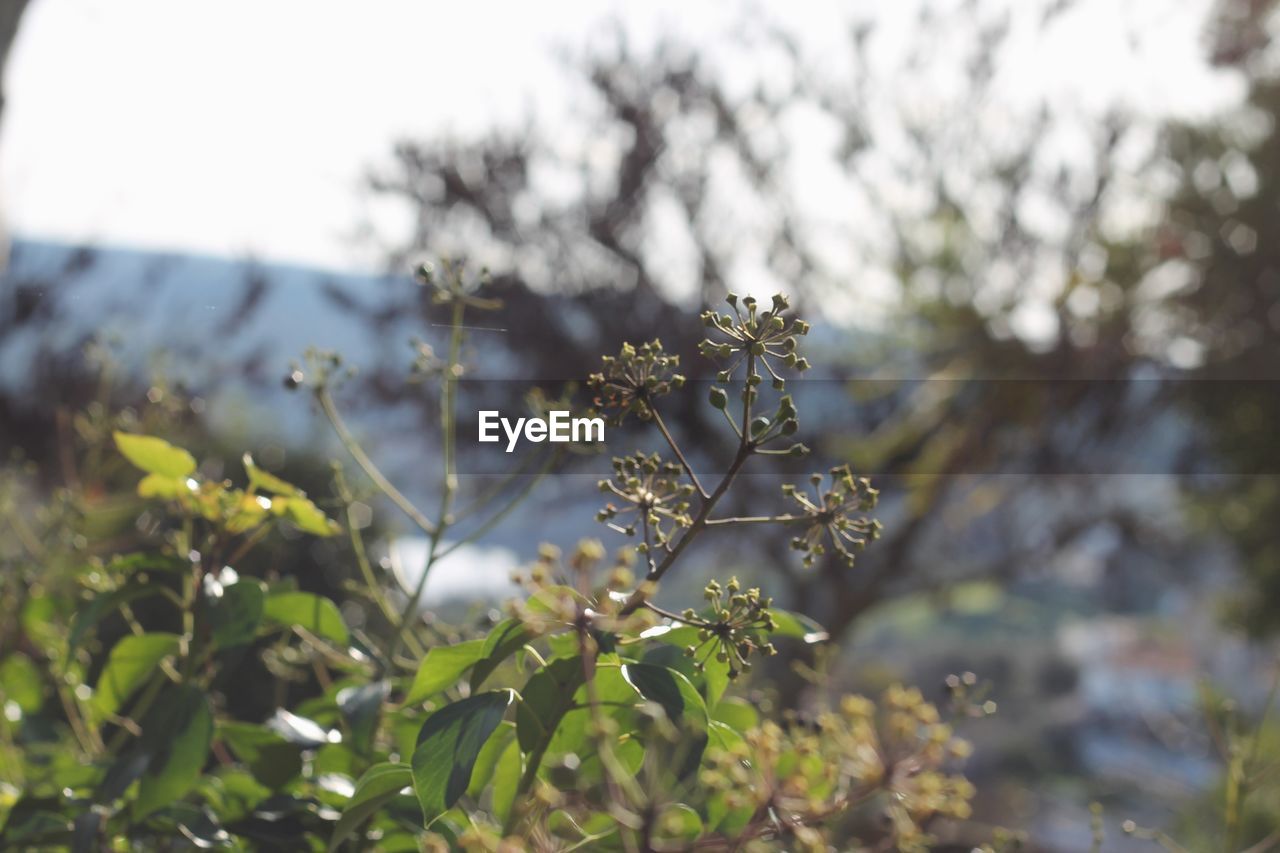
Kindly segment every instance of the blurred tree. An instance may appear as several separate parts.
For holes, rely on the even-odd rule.
[[[474,142],[404,141],[370,182],[379,197],[408,205],[413,225],[391,248],[388,261],[398,268],[424,252],[455,253],[489,263],[508,303],[508,343],[534,376],[566,377],[621,335],[662,337],[670,350],[687,355],[699,335],[687,306],[715,304],[726,289],[780,285],[843,327],[831,340],[833,379],[874,379],[875,398],[846,406],[838,423],[819,424],[818,447],[854,457],[885,491],[885,538],[850,570],[835,559],[788,575],[791,601],[843,637],[858,617],[888,596],[1040,569],[1067,545],[1101,526],[1150,550],[1172,533],[1113,479],[1045,475],[1111,472],[1130,453],[1145,405],[1113,380],[1131,378],[1141,364],[1160,370],[1160,353],[1134,350],[1128,287],[1150,262],[1137,237],[1151,220],[1113,227],[1116,209],[1132,205],[1133,186],[1115,178],[1151,167],[1151,123],[1114,115],[1100,120],[1044,105],[1021,114],[1002,109],[996,81],[1019,9],[965,2],[947,13],[921,8],[905,53],[895,63],[872,59],[894,42],[872,19],[850,21],[847,55],[812,57],[786,27],[758,18],[746,23],[725,55],[707,57],[668,41],[638,53],[623,35],[581,60],[584,114],[576,125],[501,131]],[[1074,4],[1061,2],[1035,11],[1031,39],[1048,32]],[[695,444],[712,429],[691,407],[678,418],[681,432]],[[398,305],[378,312],[390,318],[416,306]]]
[[[1280,244],[1274,239],[1280,229],[1280,81],[1273,38],[1277,4],[1268,0],[1229,0],[1223,3],[1211,35],[1214,61],[1237,70],[1247,82],[1248,94],[1234,111],[1209,127],[1189,125],[1170,127],[1164,143],[1168,159],[1178,167],[1178,191],[1170,203],[1161,234],[1170,267],[1177,269],[1176,286],[1162,306],[1161,318],[1194,359],[1194,377],[1208,381],[1188,384],[1185,399],[1196,416],[1209,426],[1208,449],[1221,466],[1211,463],[1194,483],[1205,523],[1228,534],[1240,555],[1249,582],[1234,599],[1233,613],[1256,635],[1280,629],[1275,603],[1280,599],[1280,541],[1275,520],[1280,516],[1280,451],[1273,434],[1280,419]]]
[[[30,0],[0,0],[0,77],[3,76],[22,15]],[[7,235],[3,233],[2,223],[0,225],[0,272],[4,269],[7,261],[8,249]],[[0,118],[3,114],[4,102],[4,92],[0,89]]]

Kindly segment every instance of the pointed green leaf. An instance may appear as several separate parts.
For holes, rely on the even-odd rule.
[[[645,698],[660,705],[671,721],[677,725],[686,720],[705,727],[708,719],[705,702],[686,676],[672,669],[640,663],[622,666],[623,677]]]
[[[253,640],[264,614],[265,594],[261,583],[255,580],[242,580],[224,587],[221,597],[209,603],[208,614],[212,641],[217,648],[224,649],[247,644]]]
[[[776,625],[775,630],[771,633],[775,635],[800,639],[809,644],[823,642],[829,639],[828,633],[815,621],[804,615],[784,610],[774,608],[769,611]]]
[[[197,782],[208,757],[213,731],[213,720],[206,695],[196,687],[185,685],[176,688],[159,703],[143,724],[143,739],[148,745],[151,758],[140,780],[137,795],[131,810],[134,820],[138,820],[184,796]]]
[[[503,721],[481,750],[476,762],[467,791],[467,796],[477,799],[493,779],[495,769],[502,754],[510,743],[515,739],[515,725],[507,721]]]
[[[340,530],[339,526],[331,520],[310,500],[304,497],[289,497],[285,498],[276,498],[273,503],[283,501],[285,505],[287,516],[298,528],[307,533],[318,536],[325,537],[333,535]]]
[[[582,659],[566,658],[553,661],[533,674],[520,694],[521,700],[516,713],[518,737],[521,749],[527,754],[539,754],[550,741],[565,714],[574,706],[576,690],[584,683]]]
[[[137,487],[137,494],[143,498],[157,498],[163,500],[173,500],[192,493],[187,477],[169,477],[153,473],[145,476],[139,483]]]
[[[478,658],[473,667],[470,685],[473,690],[477,689],[499,664],[525,645],[534,636],[519,619],[509,618],[504,620],[492,629],[485,640]]]
[[[248,476],[251,489],[288,497],[295,496],[304,496],[303,492],[295,486],[257,466],[250,454],[245,453],[242,460]]]
[[[264,616],[268,621],[290,626],[297,625],[318,636],[332,641],[342,647],[349,643],[349,632],[336,605],[329,599],[306,592],[288,591],[269,595],[264,604]]]
[[[101,718],[117,713],[124,703],[155,671],[164,658],[177,653],[180,641],[178,635],[166,633],[149,633],[124,637],[112,648],[105,666],[99,678],[92,701],[92,707]]]
[[[518,742],[513,738],[507,745],[499,758],[494,774],[494,781],[491,804],[494,815],[500,822],[506,822],[513,808],[523,770],[522,757]]]
[[[190,476],[196,469],[196,462],[190,453],[156,437],[137,435],[116,431],[114,437],[117,448],[134,465],[145,472],[168,478],[178,478]]]
[[[463,674],[479,659],[485,640],[477,639],[446,646],[437,646],[429,649],[420,664],[412,684],[404,700],[405,705],[416,704],[457,683]]]
[[[95,593],[85,606],[77,611],[72,623],[67,642],[68,654],[74,654],[79,647],[88,629],[120,607],[133,601],[159,592],[159,587],[152,582],[143,583],[132,577],[123,585],[113,590]]]
[[[509,689],[482,693],[446,706],[429,717],[421,728],[412,761],[414,787],[428,826],[457,802],[466,791],[481,749],[502,721],[514,694]]]

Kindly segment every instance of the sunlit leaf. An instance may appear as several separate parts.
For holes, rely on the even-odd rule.
[[[145,472],[168,478],[182,478],[191,475],[196,469],[196,461],[186,450],[174,446],[159,438],[132,434],[116,431],[114,437],[117,448],[134,465]]]
[[[133,693],[154,674],[163,658],[176,654],[181,641],[177,635],[168,633],[148,633],[140,635],[130,635],[123,638],[112,648],[98,681],[92,701],[93,707],[99,716],[105,717],[116,713]]]
[[[264,616],[268,621],[290,626],[298,626],[322,638],[330,640],[341,647],[349,643],[349,632],[336,605],[330,599],[302,591],[288,591],[269,594],[264,604]]]
[[[331,520],[310,500],[304,497],[289,497],[285,498],[277,498],[273,503],[284,501],[287,517],[300,529],[313,535],[324,537],[333,535],[340,531],[339,526]]]
[[[44,686],[43,682],[35,665],[27,655],[21,652],[12,652],[0,664],[0,706],[7,702],[14,702],[23,714],[29,715],[38,711],[43,703]]]
[[[251,489],[265,491],[276,495],[287,496],[303,496],[303,492],[295,486],[263,469],[256,465],[250,454],[245,453],[242,460],[248,476]]]
[[[437,646],[429,649],[419,665],[415,678],[404,700],[404,704],[416,704],[457,683],[464,673],[478,660],[485,644],[485,640],[477,639],[446,646]]]
[[[137,492],[140,497],[151,499],[172,500],[191,494],[192,490],[188,483],[188,477],[170,477],[153,473],[145,476],[139,483],[137,487]]]

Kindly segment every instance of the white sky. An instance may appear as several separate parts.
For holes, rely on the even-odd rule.
[[[620,0],[442,3],[423,0],[220,0],[216,3],[167,0],[33,0],[12,55],[0,147],[0,202],[13,232],[39,237],[117,243],[360,269],[372,258],[350,239],[362,215],[361,176],[404,134],[473,133],[494,120],[515,120],[530,111],[553,115],[566,110],[570,92],[552,48],[582,48],[615,15],[643,36],[672,31],[712,47],[736,19],[735,4],[664,0],[625,4]],[[1199,64],[1201,25],[1210,0],[1082,0],[1087,10],[1069,20],[1049,44],[1027,40],[1005,89],[1010,99],[1045,94],[1085,109],[1101,109],[1116,99],[1155,111],[1194,112],[1224,99],[1231,89]],[[839,50],[848,9],[883,12],[914,4],[863,0],[846,5],[831,2],[759,4],[798,29],[810,51]],[[1149,35],[1136,54],[1126,39],[1127,25]],[[911,38],[910,17],[898,16],[900,40]]]

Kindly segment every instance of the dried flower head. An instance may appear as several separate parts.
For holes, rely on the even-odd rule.
[[[673,371],[679,366],[679,356],[665,353],[661,341],[656,339],[637,347],[625,342],[617,357],[605,356],[602,360],[602,370],[590,376],[588,382],[597,394],[594,401],[597,408],[608,414],[612,423],[618,424],[629,414],[635,413],[641,420],[649,420],[653,413],[651,406],[653,400],[683,386],[685,377]]]
[[[732,293],[725,299],[734,311],[733,315],[707,311],[702,314],[703,324],[727,337],[728,341],[704,340],[700,345],[700,353],[729,363],[719,374],[719,381],[728,381],[734,370],[744,361],[763,366],[772,378],[774,387],[780,389],[786,384],[778,371],[778,365],[801,371],[808,370],[809,362],[797,354],[797,337],[808,334],[809,324],[801,320],[781,316],[790,307],[787,298],[781,294],[773,295],[771,309],[759,311],[757,300],[749,296],[740,299]],[[761,375],[753,369],[745,378],[750,387],[761,382]]]
[[[811,566],[815,558],[825,554],[827,540],[848,565],[854,564],[854,554],[850,547],[859,549],[879,537],[881,524],[860,514],[873,510],[879,494],[866,477],[854,477],[847,465],[830,469],[830,486],[824,491],[822,487],[824,476],[815,473],[810,478],[812,496],[791,484],[783,485],[783,492],[800,506],[806,525],[805,533],[792,539],[791,547],[805,553],[804,565]]]

